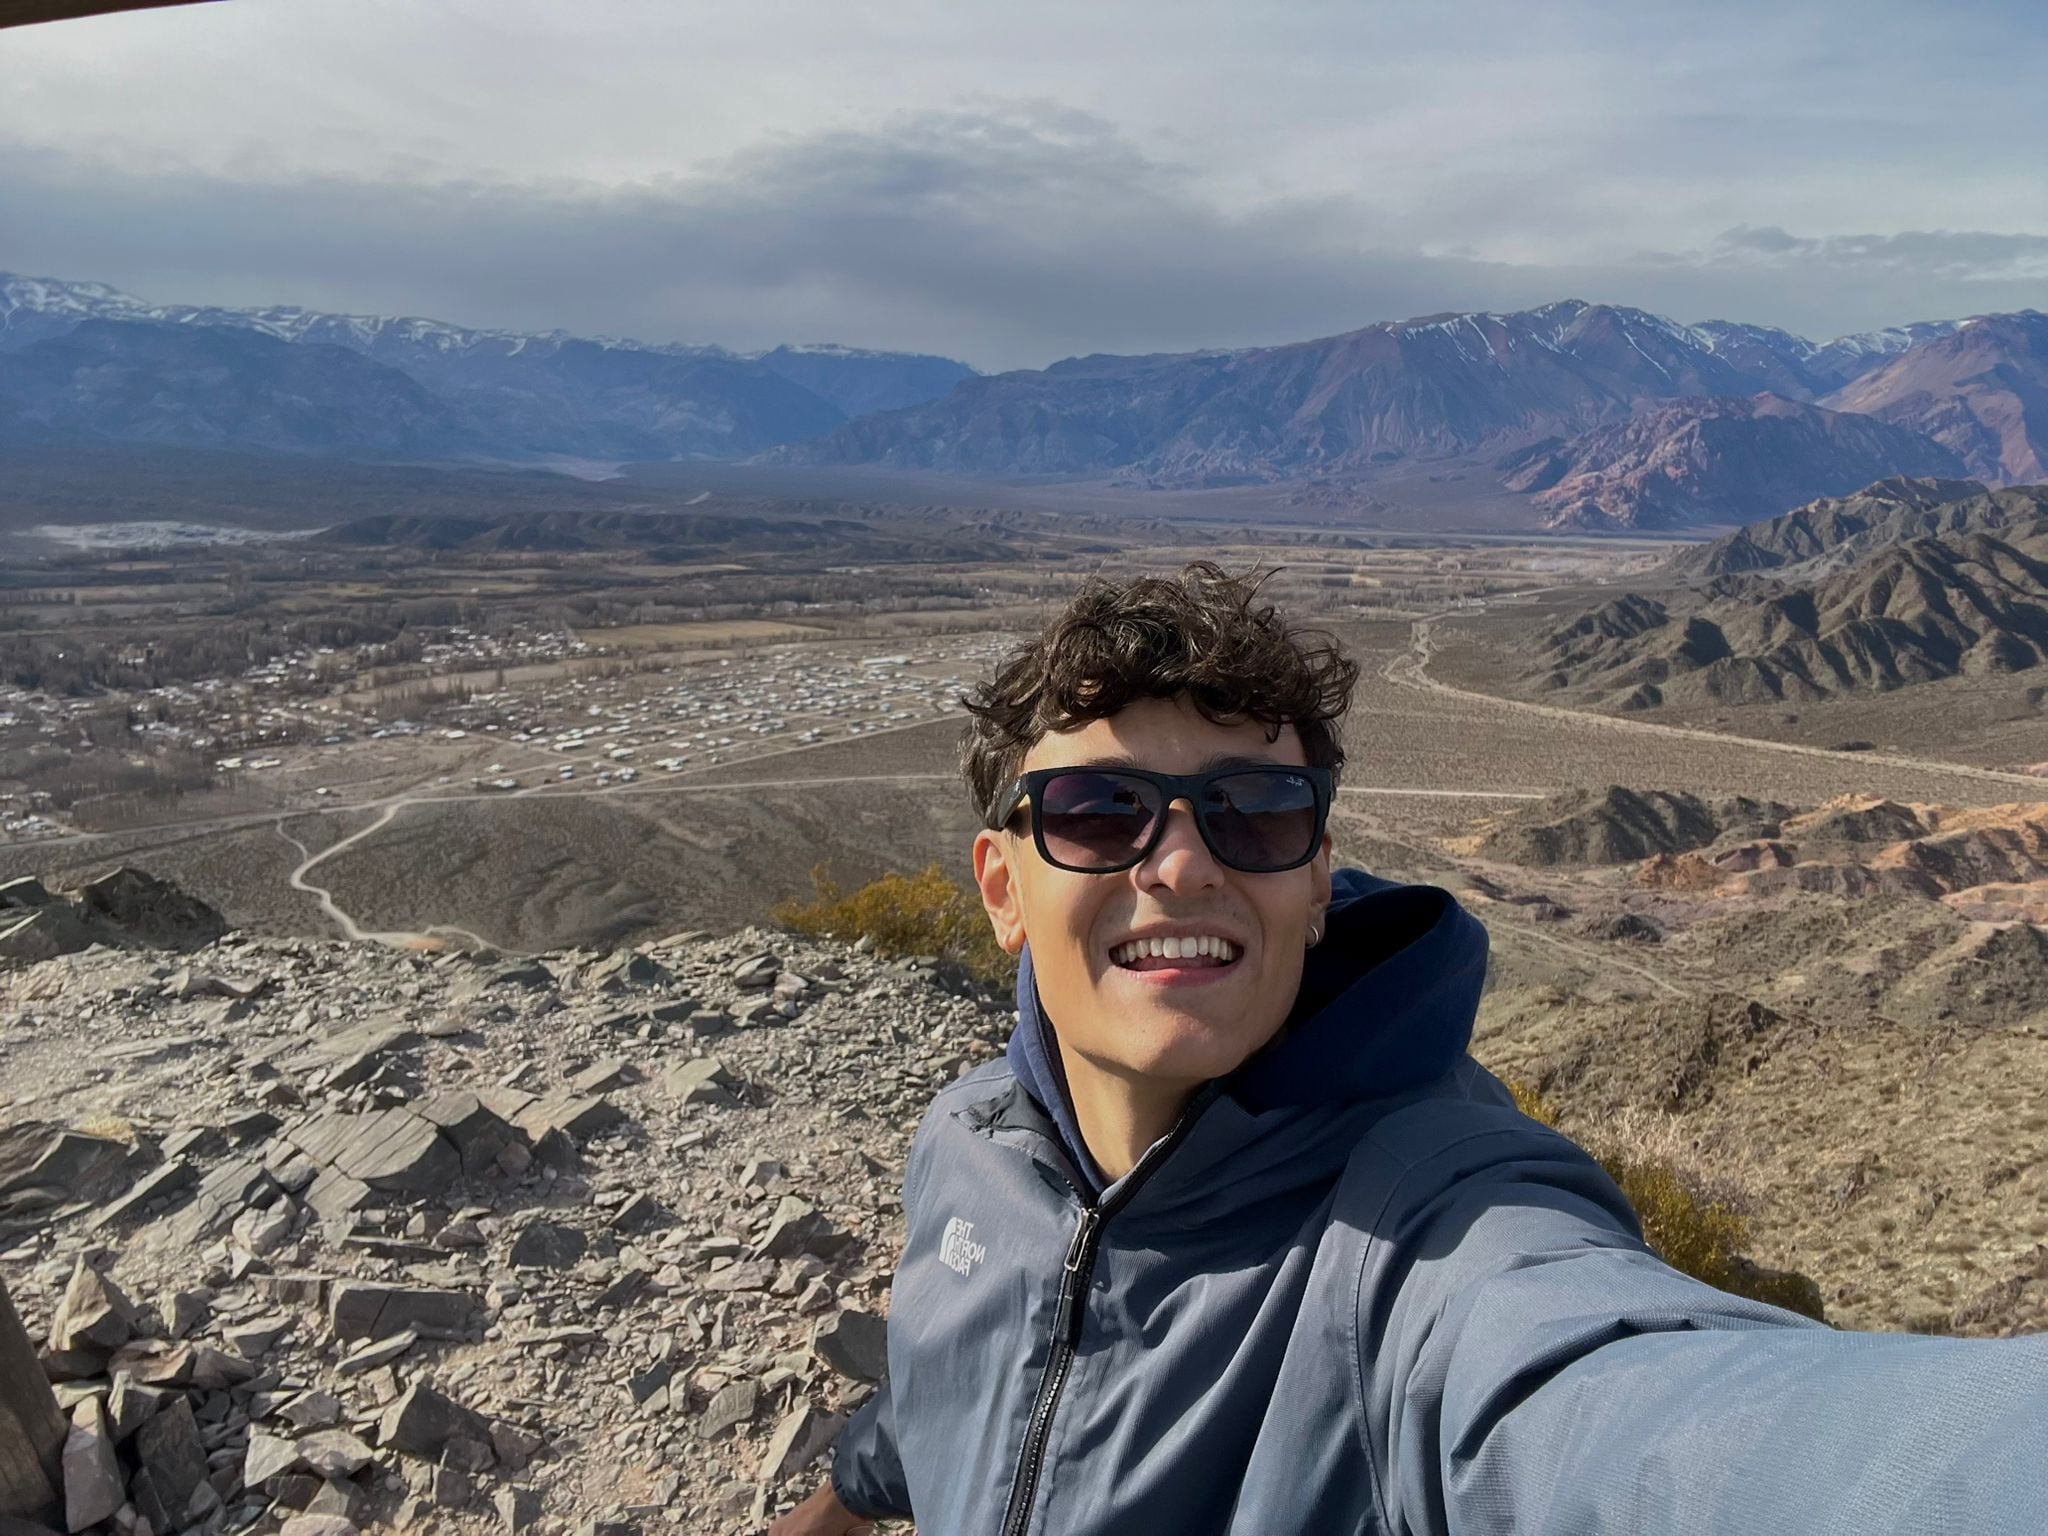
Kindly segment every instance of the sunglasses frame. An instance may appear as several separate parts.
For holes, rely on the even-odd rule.
[[[1172,805],[1187,799],[1204,844],[1221,865],[1244,874],[1282,873],[1309,864],[1321,849],[1334,791],[1333,774],[1326,768],[1285,764],[1246,763],[1183,776],[1132,767],[1101,765],[1076,765],[1027,771],[1014,780],[998,811],[991,830],[1007,829],[1025,800],[1030,801],[1032,838],[1040,858],[1056,869],[1083,874],[1116,874],[1137,866],[1152,854],[1163,835]],[[1166,796],[1142,848],[1125,862],[1102,868],[1071,865],[1054,857],[1047,846],[1040,809],[1043,786],[1059,776],[1087,773],[1121,776],[1150,784]],[[1213,781],[1249,774],[1286,774],[1309,781],[1315,799],[1315,821],[1307,852],[1293,862],[1268,868],[1246,869],[1226,859],[1212,838],[1201,796]]]

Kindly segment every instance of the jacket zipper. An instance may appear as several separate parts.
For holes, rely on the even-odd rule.
[[[1039,1385],[1002,1529],[1002,1536],[1024,1536],[1042,1467],[1046,1443],[1061,1391],[1078,1346],[1084,1314],[1084,1299],[1092,1277],[1103,1224],[1130,1201],[1182,1139],[1215,1095],[1211,1089],[1197,1096],[1170,1132],[1139,1163],[1110,1202],[1085,1202],[1065,1259],[1052,1332],[1052,1348]]]

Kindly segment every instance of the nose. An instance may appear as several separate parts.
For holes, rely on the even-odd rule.
[[[1135,869],[1141,884],[1179,891],[1199,890],[1222,883],[1222,868],[1202,837],[1191,801],[1184,796],[1168,805],[1159,839],[1148,856]]]

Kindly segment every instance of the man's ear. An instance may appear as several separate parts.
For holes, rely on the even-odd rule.
[[[978,832],[973,847],[973,866],[977,885],[998,942],[1005,952],[1015,955],[1021,952],[1027,937],[1018,882],[1014,878],[1006,836],[999,832],[983,830]]]
[[[1326,831],[1323,836],[1320,850],[1311,862],[1313,903],[1315,910],[1315,920],[1320,928],[1327,929],[1326,913],[1333,897],[1333,837]]]

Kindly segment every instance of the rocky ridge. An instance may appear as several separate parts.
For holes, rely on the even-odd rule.
[[[1548,797],[1491,822],[1480,832],[1453,845],[1455,851],[1530,867],[1621,863],[1703,847],[1738,829],[1750,836],[1773,836],[1791,807],[1739,796],[1705,798],[1689,793],[1611,785],[1598,790],[1570,791]]]
[[[1835,513],[1822,519],[1842,554],[1832,561],[1816,555],[1781,571],[1755,567],[1670,591],[1627,593],[1531,637],[1538,661],[1522,678],[1526,690],[1602,709],[1638,711],[1670,704],[1743,704],[1815,700],[1954,677],[2021,672],[2048,662],[2048,508],[2036,487],[1997,498],[1963,497],[1985,505],[1921,533],[1929,509],[1903,508],[1890,496],[1868,521]],[[1762,559],[1776,543],[1804,543],[1767,530],[1751,537],[1742,559]]]
[[[1849,796],[1801,814],[1787,814],[1763,836],[1722,833],[1694,851],[1660,852],[1644,860],[1635,877],[1642,886],[1698,892],[1723,897],[1758,896],[1794,890],[1852,896],[1881,892],[1916,895],[1935,900],[1974,920],[2048,926],[2048,803],[1959,808],[1894,802],[1877,796]]]
[[[752,930],[719,939],[689,933],[626,950],[514,959],[227,935],[194,960],[101,948],[47,959],[0,977],[0,1092],[13,1098],[0,1146],[0,1270],[67,1416],[62,1492],[73,1531],[137,1533],[256,1531],[757,1531],[812,1484],[835,1432],[886,1369],[883,1320],[901,1226],[897,1192],[911,1131],[934,1090],[1001,1050],[1011,1005],[924,964]]]

